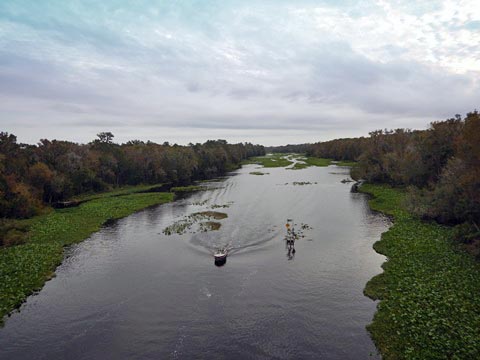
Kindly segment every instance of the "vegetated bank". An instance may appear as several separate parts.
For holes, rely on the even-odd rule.
[[[388,258],[383,265],[384,272],[369,281],[364,291],[366,295],[375,300],[381,300],[372,323],[367,327],[376,345],[385,359],[480,359],[480,264],[470,255],[461,249],[458,243],[453,240],[453,228],[444,226],[431,221],[423,221],[405,209],[406,191],[383,185],[363,184],[360,191],[373,195],[373,199],[369,201],[371,208],[393,217],[394,225],[382,235],[381,240],[374,244],[374,249]]]
[[[2,248],[0,252],[0,320],[7,314],[22,303],[33,292],[41,289],[46,281],[54,275],[54,270],[63,260],[63,247],[82,241],[100,229],[102,225],[107,224],[116,219],[124,217],[147,207],[172,201],[174,193],[146,192],[151,187],[139,186],[139,189],[132,187],[122,191],[115,191],[98,195],[93,199],[85,202],[76,207],[52,210],[48,213],[24,220],[16,221],[29,229],[23,243],[19,245]]]
[[[373,279],[367,286],[365,292],[374,299],[382,299],[373,323],[368,327],[382,355],[387,359],[467,359],[480,358],[480,322],[479,277],[480,242],[480,114],[474,110],[463,118],[459,115],[444,121],[432,122],[426,130],[397,129],[371,131],[368,137],[332,140],[309,145],[305,154],[339,160],[357,160],[356,166],[351,171],[352,178],[365,180],[372,184],[387,184],[393,187],[366,185],[363,189],[375,195],[376,199],[371,202],[373,207],[394,216],[395,224],[374,247],[386,256],[385,273]]]

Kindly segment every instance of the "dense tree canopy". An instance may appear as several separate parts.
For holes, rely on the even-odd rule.
[[[312,144],[305,143],[307,144],[291,144],[279,146],[274,146],[266,147],[265,150],[268,153],[305,153],[310,149],[311,145]]]
[[[88,144],[78,144],[66,141],[42,139],[37,145],[18,144],[15,135],[0,132],[0,217],[22,218],[31,216],[38,212],[43,204],[50,204],[87,192],[96,192],[123,185],[170,183],[177,185],[189,184],[195,180],[208,179],[220,175],[237,166],[242,160],[252,156],[264,155],[265,151],[263,146],[247,143],[229,144],[224,140],[208,141],[203,144],[192,144],[188,146],[170,145],[166,143],[160,145],[152,142],[132,141],[120,145],[113,142],[114,135],[109,132],[98,133],[98,138]]]
[[[352,176],[372,182],[388,183],[395,186],[407,186],[410,192],[409,201],[410,209],[422,217],[434,219],[442,223],[461,224],[476,236],[480,237],[480,167],[480,114],[476,110],[462,119],[460,115],[444,121],[433,122],[427,130],[415,131],[404,129],[372,131],[369,138],[341,139],[311,145],[307,152],[309,155],[332,158],[338,160],[355,160],[359,163],[352,172]]]

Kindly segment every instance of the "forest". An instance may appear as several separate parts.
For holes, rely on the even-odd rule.
[[[67,141],[41,139],[37,145],[19,144],[15,135],[1,132],[0,137],[0,218],[27,218],[38,214],[42,208],[84,193],[105,191],[121,186],[128,185],[168,183],[172,185],[187,185],[196,180],[210,179],[224,174],[228,171],[238,167],[241,161],[249,157],[265,154],[264,146],[247,143],[229,144],[224,140],[210,140],[202,144],[189,144],[188,146],[172,145],[166,142],[161,144],[136,140],[119,145],[113,141],[114,135],[109,132],[99,133],[94,141],[87,144],[79,144]]]
[[[337,160],[356,161],[357,165],[352,170],[352,177],[374,183],[382,183],[408,188],[408,210],[425,219],[433,219],[443,224],[456,225],[457,236],[462,242],[469,243],[480,236],[480,114],[475,110],[463,118],[459,115],[444,121],[432,122],[426,130],[397,129],[371,131],[368,137],[338,139],[312,144],[289,145],[267,148],[249,143],[229,144],[224,140],[210,140],[202,144],[190,144],[186,146],[153,143],[136,140],[119,145],[113,141],[114,135],[108,131],[98,134],[96,139],[86,145],[66,141],[41,139],[37,146],[17,143],[16,135],[0,132],[0,218],[27,218],[38,214],[42,208],[84,193],[105,191],[119,186],[130,185],[168,183],[174,185],[187,185],[196,180],[211,179],[239,166],[240,162],[248,157],[264,155],[266,150],[271,152],[300,151],[312,156]]]
[[[480,114],[474,110],[463,118],[459,115],[444,121],[432,122],[426,130],[397,129],[393,130],[379,130],[371,132],[369,137],[340,139],[312,144],[307,151],[307,155],[331,158],[337,160],[354,160],[359,163],[352,170],[352,177],[374,183],[383,183],[398,187],[405,187],[408,193],[406,206],[410,211],[424,219],[432,219],[443,224],[456,225],[456,235],[459,240],[468,244],[480,237]]]

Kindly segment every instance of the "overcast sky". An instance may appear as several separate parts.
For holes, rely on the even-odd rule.
[[[220,0],[216,1],[92,0],[0,0],[0,130],[16,134],[20,142],[36,143],[42,138],[89,142],[101,131],[113,131],[117,143],[135,139],[184,144],[220,138],[233,142],[246,141],[268,145],[322,141],[335,138],[368,135],[369,131],[381,128],[425,128],[429,122],[472,111],[480,106],[480,7],[478,1],[398,1]]]

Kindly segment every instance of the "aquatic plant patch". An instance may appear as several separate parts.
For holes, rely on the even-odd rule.
[[[295,181],[291,183],[288,183],[288,182],[281,184],[277,184],[275,185],[284,186],[289,185],[298,186],[311,185],[315,185],[319,183],[317,182],[299,182]]]
[[[295,234],[295,239],[298,240],[306,237],[306,232],[313,229],[314,228],[305,223],[299,223],[301,224],[294,223],[291,219],[287,219],[286,223],[290,225],[289,229]]]
[[[224,208],[228,208],[235,202],[231,201],[227,202],[229,203],[223,204],[214,204],[209,207],[211,209]]]
[[[207,222],[203,222],[199,224],[200,226],[199,228],[201,232],[214,231],[219,230],[221,226],[221,223],[217,222],[209,221]]]
[[[380,300],[372,323],[367,327],[384,359],[480,359],[480,264],[470,255],[459,249],[458,245],[452,240],[452,229],[432,222],[425,222],[408,213],[403,206],[405,191],[380,185],[363,184],[360,190],[375,197],[369,202],[372,209],[383,212],[394,218],[394,224],[373,247],[377,252],[386,256],[389,260],[382,265],[384,272],[370,280],[365,287],[364,293],[371,298]]]
[[[313,185],[318,184],[318,182],[299,182],[296,181],[292,182],[292,185],[296,186]]]
[[[172,224],[166,227],[162,232],[166,235],[171,235],[176,234],[181,235],[189,232],[193,234],[199,231],[217,230],[221,227],[219,226],[215,229],[216,225],[205,225],[205,223],[201,223],[202,221],[207,220],[219,220],[227,218],[228,214],[214,211],[204,211],[202,212],[197,212],[184,217],[176,221]]]
[[[208,200],[200,201],[199,201],[191,203],[191,205],[198,206],[203,206],[208,203],[209,200],[207,199]]]
[[[193,214],[192,216],[197,217],[212,218],[217,220],[224,219],[228,217],[229,216],[225,213],[214,211],[205,211],[201,212],[198,212]]]

